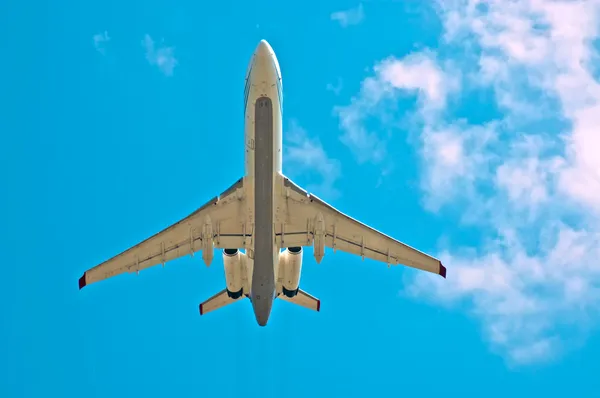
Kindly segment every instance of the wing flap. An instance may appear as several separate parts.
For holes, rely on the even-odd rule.
[[[275,242],[281,247],[291,247],[308,246],[312,244],[313,237],[311,232],[306,232],[306,225],[301,232],[295,232],[286,230],[284,234],[276,233],[276,237]],[[290,227],[290,225],[286,225],[286,229]]]

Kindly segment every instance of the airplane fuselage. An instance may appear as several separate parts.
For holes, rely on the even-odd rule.
[[[245,177],[244,186],[249,199],[246,203],[246,211],[248,224],[253,226],[253,241],[246,254],[253,265],[251,269],[251,283],[249,295],[257,321],[262,326],[266,325],[276,294],[276,272],[279,262],[280,249],[275,242],[274,220],[275,216],[275,182],[282,169],[282,100],[281,77],[278,62],[270,45],[264,39],[258,45],[249,64],[244,95],[245,131]]]

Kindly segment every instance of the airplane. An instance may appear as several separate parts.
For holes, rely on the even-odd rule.
[[[270,44],[263,39],[255,49],[246,72],[244,95],[245,141],[245,175],[218,196],[214,197],[191,214],[151,237],[85,272],[79,280],[79,288],[124,273],[132,273],[201,251],[206,267],[212,263],[215,248],[222,249],[226,287],[199,305],[199,313],[203,315],[246,298],[250,300],[258,326],[266,326],[275,299],[279,299],[316,311],[320,311],[320,300],[299,288],[304,247],[312,246],[316,262],[320,263],[325,253],[325,247],[350,253],[392,265],[403,265],[438,274],[446,279],[446,269],[439,260],[388,236],[342,213],[313,194],[302,189],[282,173],[282,81],[279,63]]]

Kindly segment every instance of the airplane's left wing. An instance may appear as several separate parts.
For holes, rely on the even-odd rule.
[[[285,230],[276,233],[278,241],[281,247],[304,246],[314,245],[315,255],[319,263],[323,256],[325,246],[382,262],[393,265],[399,264],[438,274],[446,278],[446,269],[439,260],[382,233],[342,213],[313,194],[309,194],[286,177],[282,177],[280,206]]]
[[[202,250],[204,260],[208,265],[212,261],[213,253],[213,247],[220,248],[243,248],[245,239],[251,237],[246,232],[241,219],[245,198],[243,194],[243,178],[239,180],[219,196],[212,199],[188,216],[149,238],[114,257],[86,271],[79,281],[79,288],[124,273],[137,272],[155,265],[167,262],[176,258]]]

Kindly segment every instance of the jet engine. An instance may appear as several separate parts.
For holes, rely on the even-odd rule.
[[[244,261],[245,254],[240,252],[237,248],[233,249],[223,249],[223,258],[227,292],[229,297],[236,299],[240,297],[244,294],[243,290],[244,278]]]
[[[302,247],[289,247],[282,253],[282,257],[280,264],[279,276],[280,276],[282,283],[282,293],[286,296],[290,298],[294,297],[297,294],[299,285],[302,263]]]

